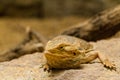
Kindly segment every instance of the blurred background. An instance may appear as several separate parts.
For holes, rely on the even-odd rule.
[[[21,17],[25,18],[24,17],[28,18],[32,17],[35,18],[33,17],[40,18],[51,18],[56,17],[54,18],[62,17],[75,16],[88,17],[93,15],[105,9],[116,5],[120,3],[120,0],[63,0],[65,1],[61,0],[0,0],[0,16],[3,17],[7,16],[8,17]]]
[[[20,42],[24,37],[25,33],[25,27],[29,26],[34,30],[38,32],[44,36],[45,37],[49,39],[59,34],[60,34],[60,32],[67,28],[82,22],[93,16],[99,12],[100,12],[108,8],[114,7],[120,3],[120,0],[0,0],[0,48],[1,46],[0,51],[4,51],[3,50],[14,46]]]

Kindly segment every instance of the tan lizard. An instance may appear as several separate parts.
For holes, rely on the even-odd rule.
[[[105,54],[101,53],[98,51],[94,50],[93,45],[81,39],[74,37],[62,35],[60,36],[58,36],[53,39],[49,41],[48,42],[45,49],[45,54],[46,64],[44,69],[47,70],[54,68],[59,69],[63,69],[76,68],[80,67],[80,64],[83,63],[87,63],[92,61],[96,59],[97,58],[101,61],[104,66],[110,69],[115,69],[115,65],[110,62],[108,58],[107,58]]]

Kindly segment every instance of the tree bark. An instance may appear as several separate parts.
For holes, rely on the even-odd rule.
[[[108,38],[112,36],[117,32],[120,30],[120,6],[117,6],[117,7],[107,10],[104,11],[100,13],[86,21],[82,24],[78,24],[78,25],[72,27],[72,28],[66,30],[61,34],[67,35],[74,36],[84,39],[88,41],[96,41],[102,39]]]
[[[25,38],[24,38],[22,42],[21,42],[15,47],[1,53],[0,56],[0,62],[12,60],[12,59],[17,58],[26,54],[31,54],[37,52],[43,52],[44,51],[44,47],[47,41],[43,36],[39,34],[38,36],[37,32],[34,31],[28,28],[26,29],[26,33],[27,33]]]

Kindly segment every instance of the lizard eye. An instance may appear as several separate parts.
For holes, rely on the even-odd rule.
[[[64,50],[64,47],[62,46],[58,48],[60,49],[58,50]]]

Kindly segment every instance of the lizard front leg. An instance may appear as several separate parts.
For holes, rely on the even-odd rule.
[[[113,65],[111,61],[109,61],[109,60],[105,54],[101,53],[98,51],[93,51],[89,53],[87,53],[86,57],[84,57],[81,61],[81,63],[87,63],[92,61],[96,59],[96,58],[100,58],[99,59],[105,67],[109,68],[110,69],[116,69],[114,63]]]

